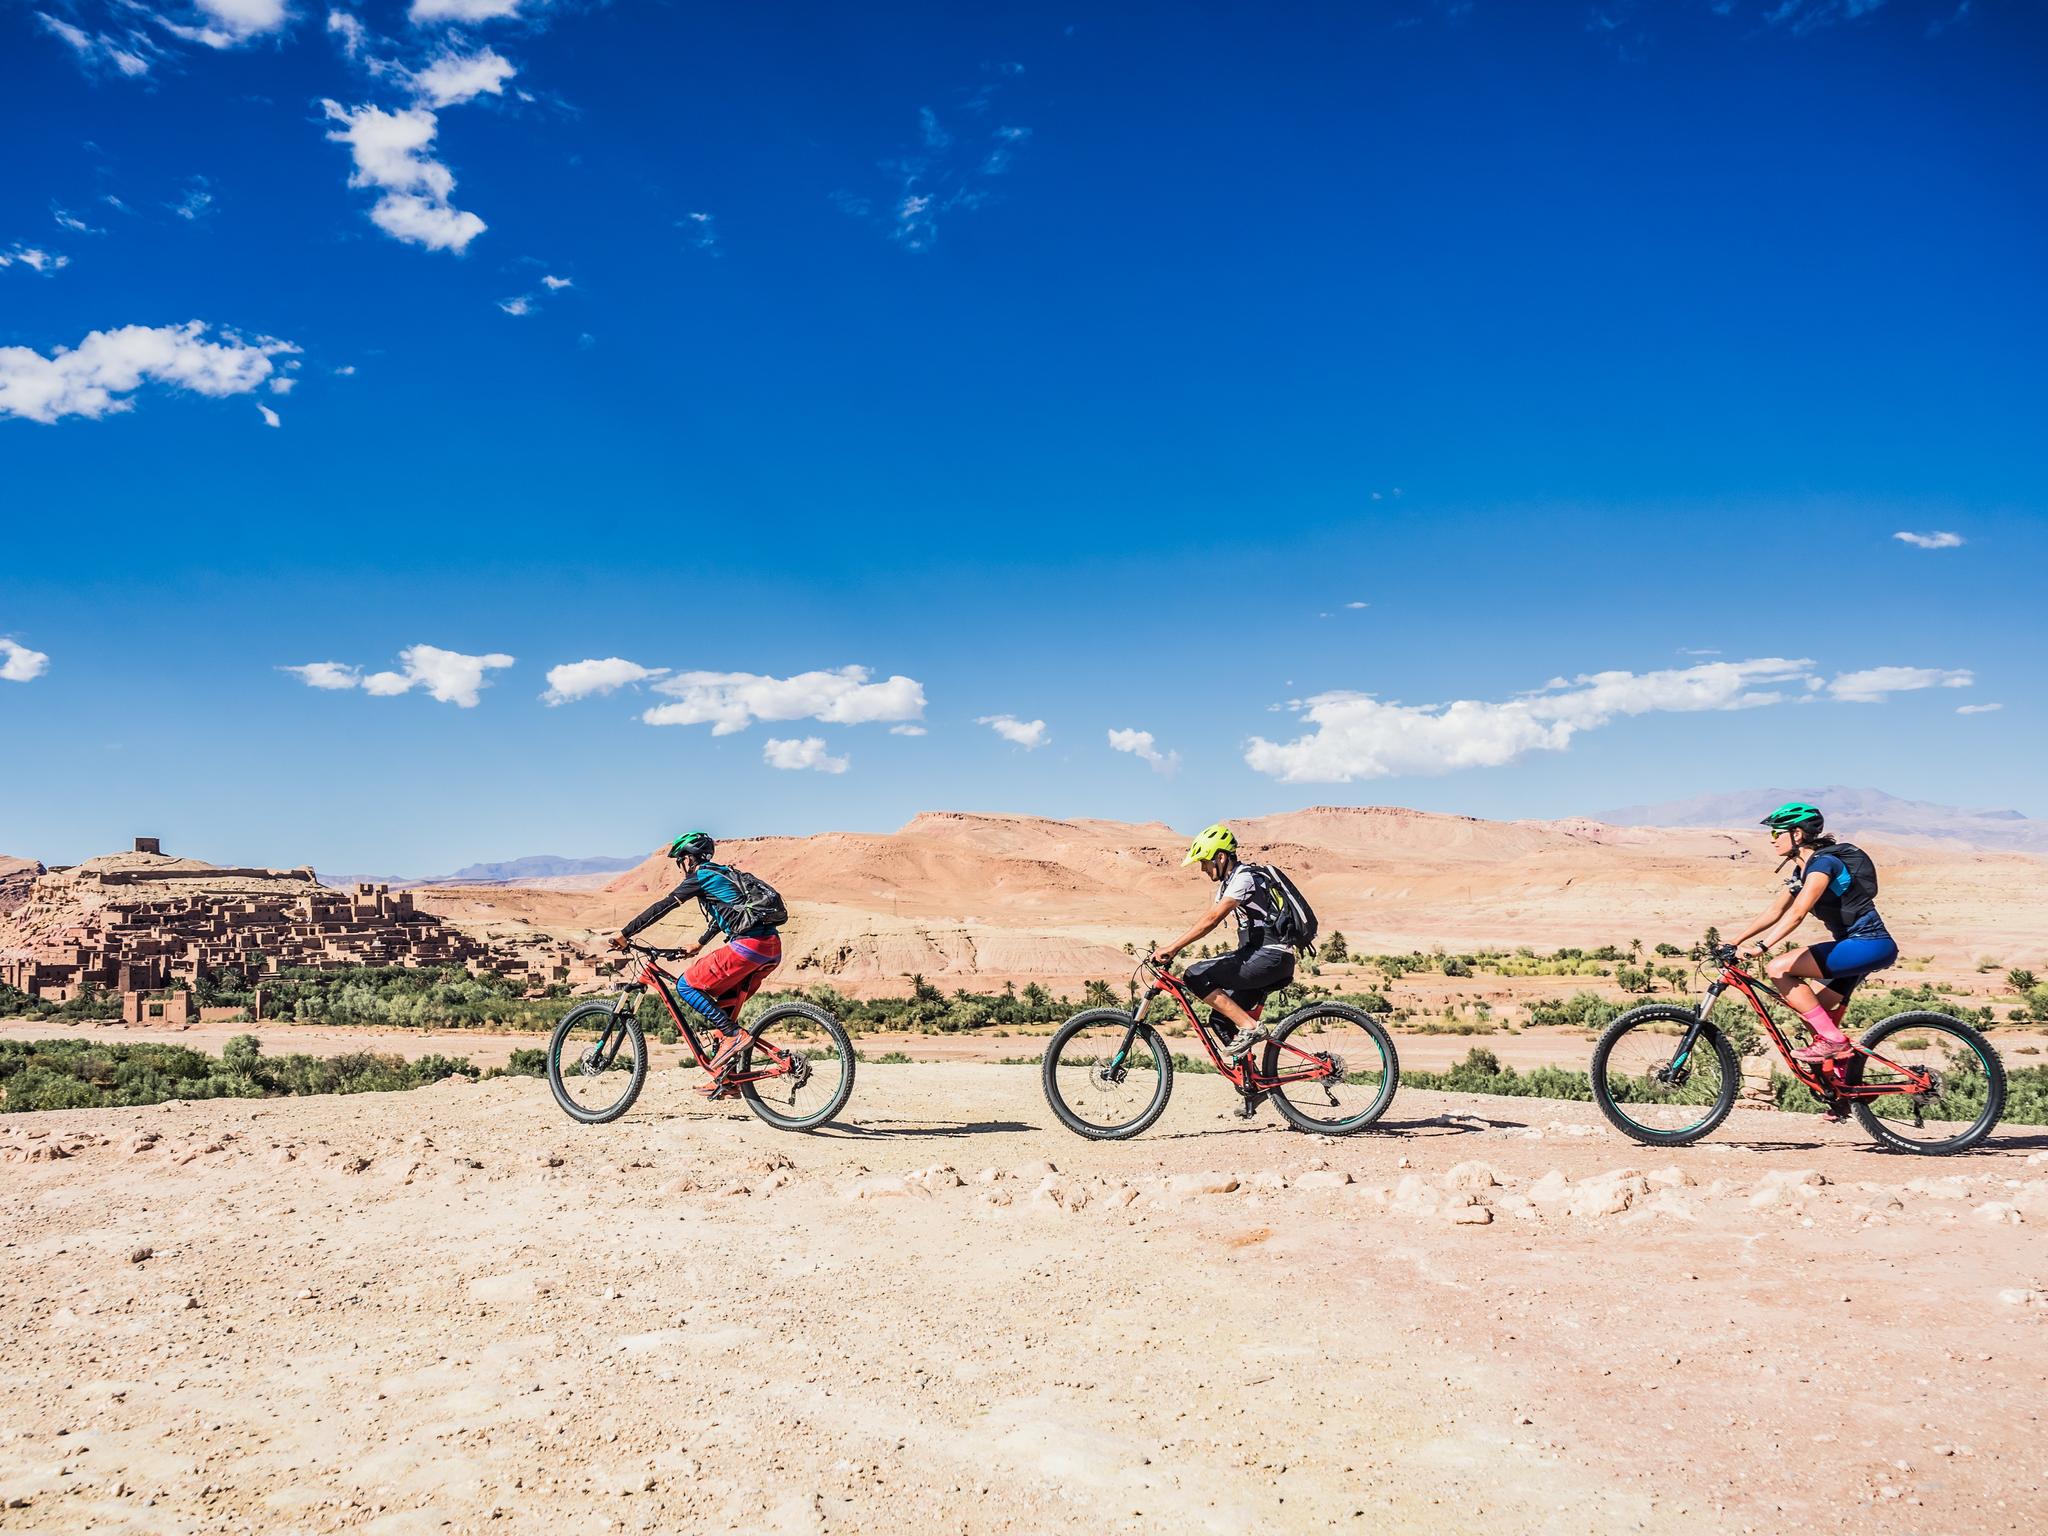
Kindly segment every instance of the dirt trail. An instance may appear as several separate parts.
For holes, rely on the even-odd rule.
[[[106,1533],[267,1530],[1265,1531],[1452,1528],[1464,1531],[2035,1531],[2048,1470],[2040,1419],[2048,1345],[2048,1136],[2024,1131],[1954,1163],[1902,1159],[1806,1118],[1743,1110],[1707,1145],[1655,1155],[1607,1132],[1589,1106],[1403,1093],[1380,1132],[1337,1143],[1230,1118],[1219,1081],[1185,1076],[1159,1129],[1128,1145],[1089,1146],[1055,1127],[1028,1067],[864,1066],[846,1128],[792,1138],[688,1092],[694,1073],[661,1072],[625,1122],[589,1131],[566,1122],[535,1079],[446,1084],[414,1093],[22,1115],[0,1125],[8,1197],[0,1239],[0,1528]]]

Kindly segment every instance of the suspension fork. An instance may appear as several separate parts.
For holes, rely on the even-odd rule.
[[[1726,990],[1727,982],[1717,979],[1708,985],[1696,1012],[1695,1016],[1672,1059],[1671,1066],[1673,1071],[1683,1068],[1696,1044],[1720,995]]]
[[[638,997],[644,983],[634,983],[622,989],[614,1003],[612,1019],[599,1043],[599,1070],[610,1070],[618,1053],[628,1037],[627,1022],[637,1013]]]
[[[1155,984],[1144,996],[1135,1002],[1121,1041],[1109,1065],[1112,1070],[1122,1070],[1137,1033],[1143,1024],[1144,1015],[1152,998],[1158,995],[1162,988]]]

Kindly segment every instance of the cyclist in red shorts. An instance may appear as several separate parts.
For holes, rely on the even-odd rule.
[[[708,921],[703,934],[683,952],[695,957],[714,936],[723,933],[727,942],[694,960],[683,973],[681,983],[708,998],[725,1016],[719,1027],[723,1040],[712,1061],[710,1078],[697,1090],[715,1098],[723,1094],[722,1071],[745,1038],[738,1024],[740,1011],[780,962],[783,953],[779,929],[788,917],[779,895],[759,878],[711,860],[717,845],[709,835],[695,830],[675,839],[668,851],[685,876],[679,885],[625,925],[611,946],[623,950],[635,935],[695,898]]]

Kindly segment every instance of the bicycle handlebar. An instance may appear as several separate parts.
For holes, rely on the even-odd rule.
[[[689,951],[678,948],[661,948],[629,942],[626,948],[632,952],[638,953],[657,960],[671,960],[685,957]]]

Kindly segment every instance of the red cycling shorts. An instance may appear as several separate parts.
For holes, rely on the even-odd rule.
[[[741,1008],[754,995],[770,973],[778,966],[782,957],[779,934],[760,937],[735,938],[696,959],[684,972],[683,980],[718,1003],[735,1021]]]

